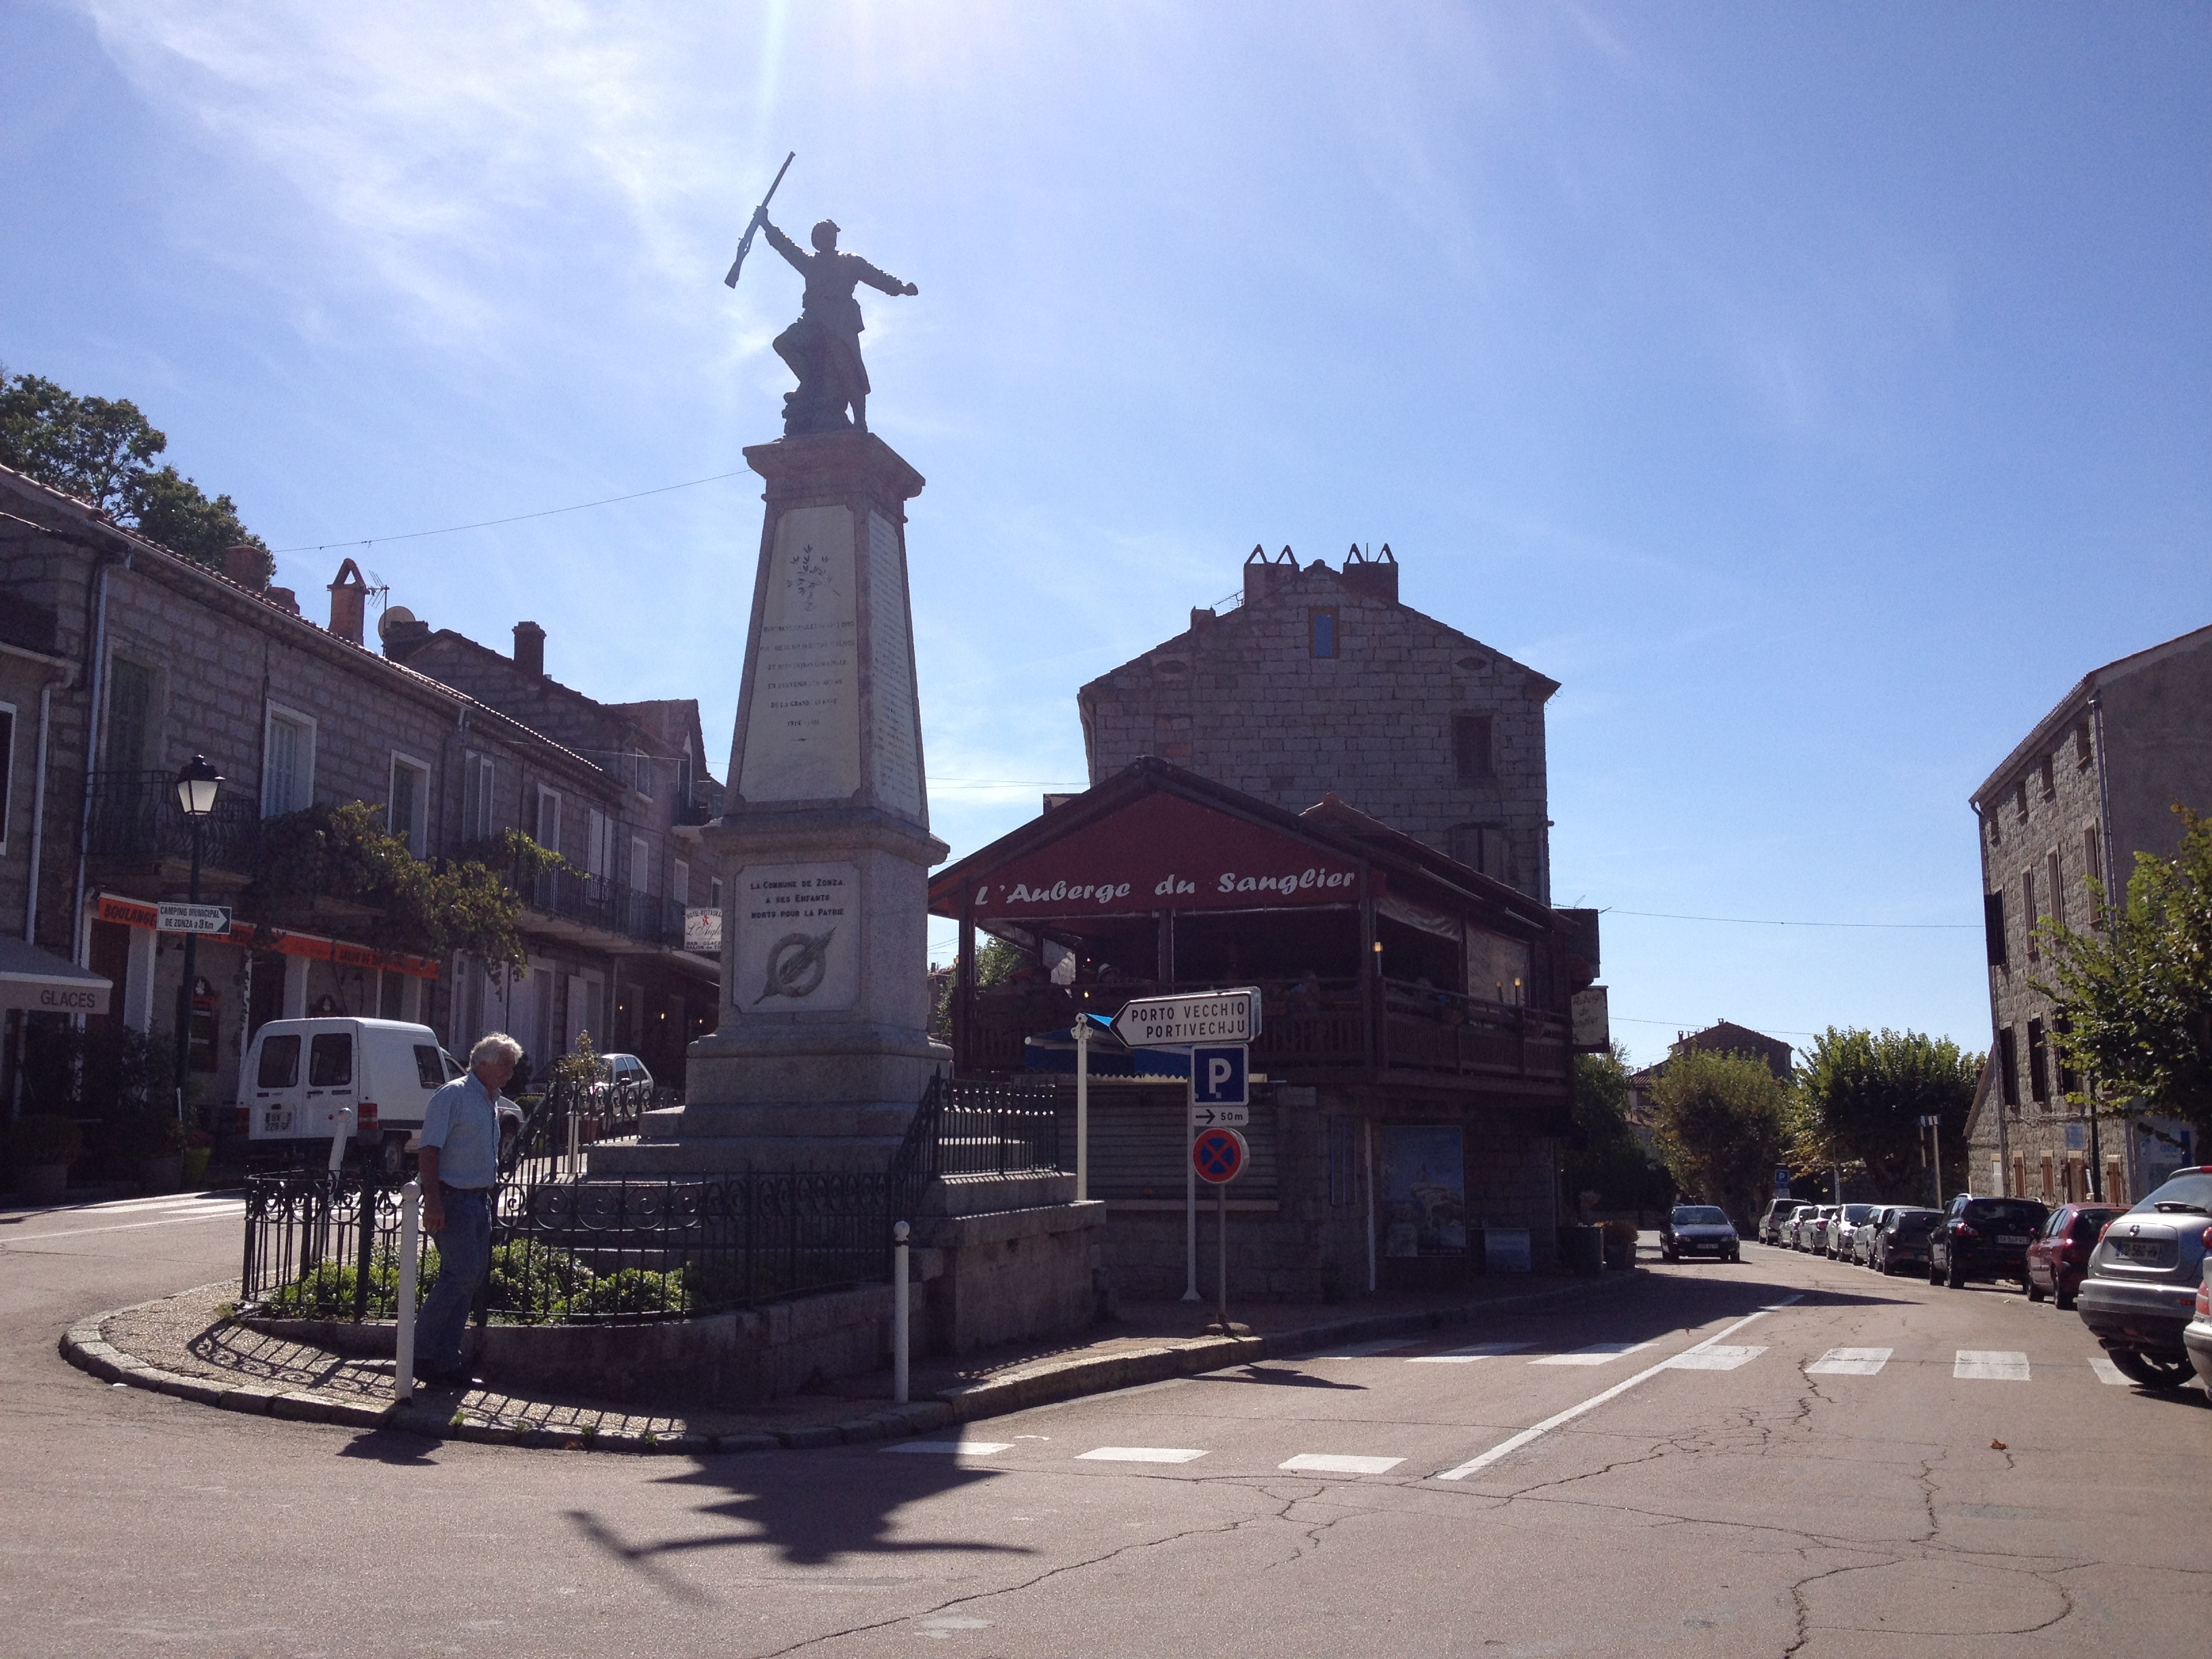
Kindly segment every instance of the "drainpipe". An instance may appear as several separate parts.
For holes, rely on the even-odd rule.
[[[2109,781],[2101,695],[2093,694],[2087,702],[2093,725],[2093,763],[2097,771],[2100,857],[2103,868],[2097,872],[2103,884],[2106,902],[2102,908],[2108,911],[2114,899],[2112,829],[2109,795]],[[2091,1191],[2102,1200],[2104,1195],[2098,1094],[2101,1094],[2101,1084],[2098,1084],[2091,1101],[2090,1119]],[[2134,1138],[2123,1133],[2123,1164],[2132,1191],[2132,1170],[2128,1168],[2133,1158]],[[2121,1121],[2124,1127],[2127,1115],[2122,1113]]]
[[[55,687],[72,677],[65,668],[56,667],[41,688],[31,835],[28,854],[28,875],[23,938],[27,943],[35,945],[40,894],[40,878],[46,805],[47,775],[49,764],[52,696]]]
[[[2008,1128],[2006,1115],[2007,1108],[2000,1082],[1995,1103],[2000,1191],[2009,1188]],[[1969,801],[1976,817],[1978,850],[1984,878],[1983,891],[1988,893],[1987,826],[1979,801]],[[1996,994],[1992,986],[1991,1002],[1993,1046],[1996,1025]],[[1940,1170],[1938,1174],[1938,1193],[1941,1196]],[[1971,1169],[1968,1185],[1972,1186]],[[1987,911],[1984,904],[1985,927]]]

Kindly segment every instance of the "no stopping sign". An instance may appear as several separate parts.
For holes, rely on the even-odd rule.
[[[1191,1159],[1194,1171],[1200,1179],[1218,1186],[1232,1181],[1242,1172],[1249,1158],[1249,1147],[1243,1135],[1234,1129],[1214,1127],[1202,1131],[1192,1143]]]

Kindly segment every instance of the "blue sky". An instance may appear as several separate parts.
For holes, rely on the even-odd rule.
[[[873,425],[930,479],[908,528],[933,814],[957,854],[1005,830],[1084,774],[1073,690],[1232,591],[1255,542],[1336,562],[1350,541],[1393,544],[1408,601],[1562,681],[1549,725],[1556,899],[1602,906],[1617,1035],[1649,1059],[1681,1027],[1725,1016],[1797,1039],[1831,1023],[1912,1026],[1987,1045],[1970,790],[2086,669],[2212,619],[2212,8],[2193,5],[1311,4],[1048,8],[1006,3],[215,5],[191,0],[20,0],[0,13],[0,363],[141,404],[171,438],[171,456],[280,549],[393,536],[728,473],[775,430],[787,376],[767,343],[797,311],[796,278],[769,258],[732,294],[719,280],[754,200],[790,149],[780,222],[836,217],[848,246],[922,288],[917,300],[867,295]],[[714,744],[727,742],[758,532],[757,483],[743,477],[519,525],[279,558],[313,614],[343,550],[422,617],[498,645],[525,616],[547,628],[550,672],[601,697],[698,696]],[[1811,928],[1667,921],[1632,911],[1887,926]]]

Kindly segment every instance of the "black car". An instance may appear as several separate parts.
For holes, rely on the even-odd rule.
[[[1933,1209],[1898,1206],[1888,1211],[1881,1230],[1870,1245],[1869,1265],[1885,1275],[1927,1267],[1930,1235],[1944,1218],[1942,1212]]]
[[[1671,1262],[1683,1256],[1709,1252],[1721,1261],[1740,1261],[1740,1237],[1723,1210],[1713,1206],[1678,1205],[1672,1207],[1666,1221],[1661,1224],[1659,1238],[1662,1259]]]
[[[1953,1199],[1928,1242],[1929,1281],[1962,1288],[1970,1279],[2018,1283],[2025,1277],[2027,1250],[2048,1219],[2048,1207],[2037,1201],[2025,1199],[1960,1194]]]

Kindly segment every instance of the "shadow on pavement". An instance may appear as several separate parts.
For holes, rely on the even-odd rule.
[[[1330,1380],[1288,1368],[1297,1361],[1251,1364],[1239,1369],[1204,1374],[1191,1380],[1205,1383],[1244,1383],[1366,1392],[1363,1384]]]
[[[362,1432],[346,1443],[336,1455],[342,1457],[373,1461],[396,1466],[424,1467],[435,1462],[431,1454],[444,1443],[427,1439],[417,1432],[381,1428]]]
[[[951,1455],[878,1454],[818,1457],[759,1454],[707,1458],[660,1483],[715,1494],[695,1510],[711,1523],[698,1533],[659,1539],[625,1540],[592,1510],[570,1510],[567,1516],[582,1537],[679,1597],[697,1599],[696,1593],[672,1577],[664,1565],[693,1553],[747,1547],[767,1548],[792,1565],[826,1565],[850,1557],[949,1553],[1028,1555],[1033,1550],[998,1542],[898,1538],[896,1517],[909,1504],[995,1478],[994,1471],[963,1467]]]

